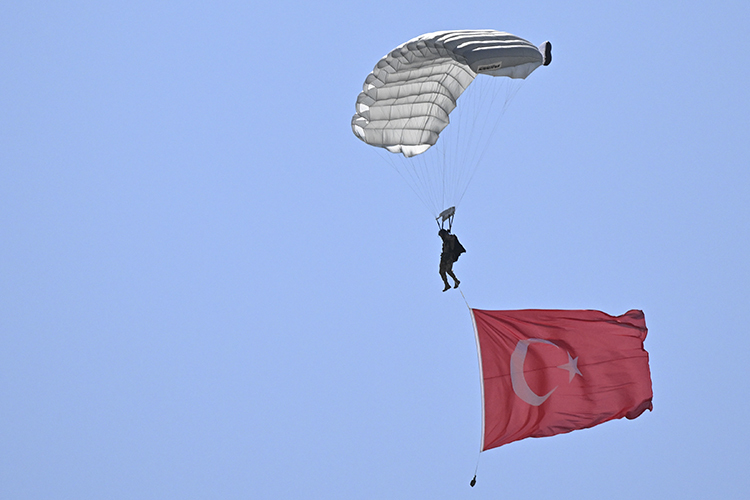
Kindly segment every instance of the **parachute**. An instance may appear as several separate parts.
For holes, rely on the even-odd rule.
[[[354,134],[367,144],[384,149],[408,160],[398,165],[391,163],[438,219],[462,198],[479,160],[448,160],[443,150],[423,162],[415,161],[439,142],[438,138],[450,122],[449,116],[456,107],[459,98],[479,74],[505,78],[500,80],[523,80],[538,67],[551,63],[551,43],[545,42],[538,47],[512,34],[491,30],[460,30],[428,33],[415,38],[397,47],[381,59],[367,77],[357,99],[351,124]],[[464,133],[465,139],[472,148],[486,139],[476,137],[485,132],[479,124],[480,133]],[[497,116],[491,105],[482,104],[482,108]],[[469,116],[467,121],[474,121],[474,116]]]

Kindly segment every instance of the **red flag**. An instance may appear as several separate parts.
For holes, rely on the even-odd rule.
[[[482,380],[483,412],[483,430],[482,451],[528,437],[544,437],[590,427],[612,419],[625,417],[632,419],[652,408],[652,392],[648,356],[643,346],[647,331],[643,311],[632,310],[616,318],[599,311],[585,310],[572,311],[554,310],[489,311],[472,309]]]

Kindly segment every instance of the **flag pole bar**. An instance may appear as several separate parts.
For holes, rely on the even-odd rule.
[[[481,353],[476,322],[473,311],[460,287],[459,286],[459,291],[470,313],[471,318],[474,331],[477,350],[480,383],[481,405],[481,431],[480,444],[474,476],[470,482],[470,486],[474,487],[476,483],[476,479],[481,453],[484,447],[485,422],[484,399],[484,386],[483,382]]]

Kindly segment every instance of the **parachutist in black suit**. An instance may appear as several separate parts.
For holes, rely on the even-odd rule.
[[[440,261],[439,273],[445,285],[444,292],[451,288],[447,279],[446,274],[452,277],[454,281],[454,288],[458,287],[460,282],[456,277],[452,269],[453,263],[457,261],[461,253],[466,251],[459,241],[457,237],[444,229],[440,229],[438,233],[442,240],[442,251]]]

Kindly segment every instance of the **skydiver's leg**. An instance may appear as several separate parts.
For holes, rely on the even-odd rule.
[[[460,282],[456,277],[452,269],[453,262],[449,260],[445,259],[441,259],[440,273],[442,277],[446,288],[442,291],[445,291],[450,288],[446,275],[447,274],[453,278],[454,282],[454,288],[457,288],[459,286]]]
[[[446,276],[446,273],[448,270],[445,262],[441,259],[439,273],[445,285],[445,287],[442,292],[444,292],[451,288]]]
[[[454,282],[454,287],[452,288],[456,288],[459,286],[460,282],[455,275],[452,270],[452,264],[449,269],[446,270],[447,274],[453,278]],[[447,279],[446,281],[446,287],[447,285]]]

